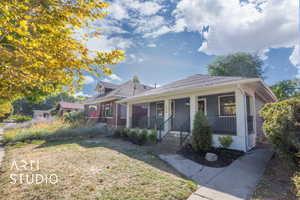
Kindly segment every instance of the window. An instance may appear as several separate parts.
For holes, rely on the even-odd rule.
[[[112,103],[104,103],[106,104],[102,104],[101,107],[101,116],[104,117],[112,117]]]
[[[121,103],[119,107],[120,109],[120,119],[126,119],[127,108],[126,105],[122,104]]]
[[[88,116],[91,117],[96,117],[97,113],[97,106],[93,105],[90,105],[88,108],[88,114],[89,112]]]
[[[233,96],[219,96],[219,115],[222,116],[232,116],[236,115],[236,110],[235,97]]]

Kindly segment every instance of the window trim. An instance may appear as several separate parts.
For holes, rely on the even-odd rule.
[[[207,99],[204,97],[198,97],[197,102],[198,105],[199,101],[204,101],[204,113],[206,117],[207,115]],[[199,107],[197,104],[198,108],[197,106],[197,111],[199,111]]]
[[[218,113],[219,117],[236,117],[236,113],[235,115],[221,115],[221,108],[220,99],[223,97],[233,97],[235,101],[235,109],[236,107],[236,102],[235,95],[233,94],[229,94],[227,95],[222,95],[218,96]]]
[[[109,103],[102,103],[101,108],[102,106],[101,111],[101,117],[104,118],[109,118],[109,119],[113,118],[113,103],[111,102]],[[109,106],[111,110],[111,116],[107,116],[106,113],[106,109],[105,111],[107,105],[109,105]]]

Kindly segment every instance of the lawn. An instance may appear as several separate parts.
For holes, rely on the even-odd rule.
[[[257,186],[253,196],[251,200],[297,200],[296,193],[296,189],[294,186],[292,179],[297,169],[294,164],[282,159],[275,154],[269,162],[267,166],[263,176],[260,182]]]
[[[172,168],[156,156],[148,152],[140,146],[134,145],[122,140],[99,136],[95,138],[75,139],[65,139],[58,141],[35,141],[31,144],[27,144],[19,143],[12,147],[7,148],[3,164],[0,173],[0,199],[20,200],[35,199],[88,199],[111,200],[178,200],[183,200],[188,198],[190,194],[196,190],[196,184],[185,179]],[[22,174],[28,174],[31,180],[31,174],[40,174],[44,175],[56,174],[58,178],[58,184],[44,184],[20,184],[20,179],[17,179],[17,184],[12,184],[10,174]],[[16,170],[16,167],[12,167],[15,160],[17,164],[23,160],[29,161],[39,161],[39,170],[33,171],[29,168]]]

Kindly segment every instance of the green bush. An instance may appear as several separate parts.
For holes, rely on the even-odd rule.
[[[72,111],[74,112],[65,113],[63,116],[63,120],[68,123],[70,123],[74,125],[79,125],[80,127],[80,125],[85,123],[85,112],[83,111]]]
[[[218,139],[220,143],[223,148],[229,148],[231,145],[233,141],[232,137],[230,136],[222,136],[224,137],[219,137]]]
[[[138,135],[139,142],[143,144],[144,143],[146,143],[148,134],[148,130],[147,129],[143,129]]]
[[[123,130],[118,129],[114,129],[113,131],[113,135],[116,137],[121,137],[122,136],[122,132]]]
[[[157,130],[153,129],[152,129],[150,134],[148,136],[148,140],[151,142],[156,142],[157,138]]]
[[[128,128],[124,128],[121,133],[121,137],[128,137],[130,133],[130,129]]]
[[[138,134],[138,133],[137,129],[131,129],[128,136],[130,137],[128,138],[135,139],[136,139]]]
[[[193,121],[192,140],[192,146],[195,151],[206,151],[210,149],[212,145],[212,132],[211,127],[209,121],[206,117],[203,112],[199,111],[198,111],[195,116],[194,123]]]
[[[300,105],[300,99],[291,99],[275,103],[269,103],[264,106],[260,112],[261,115],[265,120],[263,124],[264,134],[265,132],[266,137],[270,142],[277,153],[282,156],[289,157],[294,157],[294,155],[299,149],[299,138],[297,138],[296,131],[297,125],[299,121]]]
[[[13,115],[9,117],[9,120],[12,120],[18,123],[19,123],[32,120],[32,118],[28,116],[20,115]]]

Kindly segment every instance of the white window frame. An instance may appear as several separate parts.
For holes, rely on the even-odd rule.
[[[206,117],[207,115],[207,99],[203,97],[198,97],[197,103],[197,105],[199,101],[204,101],[204,113]],[[200,111],[199,110],[198,104],[197,106],[198,110],[196,111]]]
[[[235,115],[231,115],[231,116],[230,115],[226,116],[227,115],[221,115],[221,108],[220,99],[223,97],[233,97],[235,101],[235,108],[236,106],[236,99],[234,94],[231,94],[227,95],[222,95],[218,96],[218,113],[219,117],[231,117],[236,117],[236,113]]]
[[[104,112],[103,110],[103,112],[104,116],[101,117],[108,118],[113,118],[113,103],[103,103]],[[107,116],[106,113],[106,107],[109,106],[111,110],[111,116]]]

